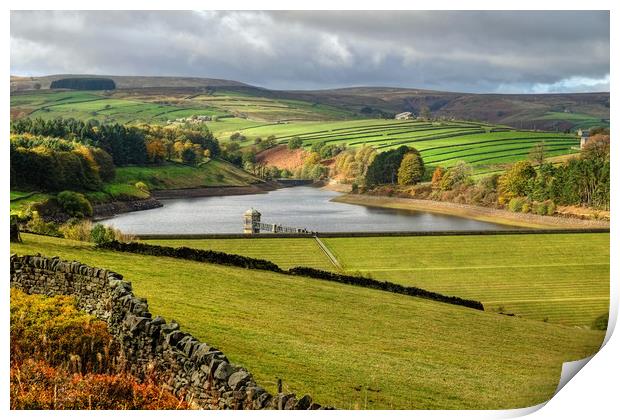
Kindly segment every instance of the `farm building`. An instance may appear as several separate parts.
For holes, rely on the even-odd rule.
[[[411,119],[415,118],[412,112],[401,112],[403,113],[396,114],[395,117],[396,120],[404,120]]]

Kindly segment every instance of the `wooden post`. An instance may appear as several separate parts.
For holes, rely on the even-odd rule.
[[[279,378],[277,380],[277,392],[278,394],[282,393],[282,380],[283,379]]]

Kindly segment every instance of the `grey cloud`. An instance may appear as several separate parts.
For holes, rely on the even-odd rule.
[[[13,11],[11,15],[11,74],[34,75],[61,73],[91,73],[129,75],[201,76],[236,80],[272,88],[295,89],[368,85],[375,86],[401,86],[443,90],[481,92],[577,91],[609,88],[609,13],[580,11],[512,12],[410,12],[401,11],[321,12],[276,11],[268,12],[191,12],[179,11],[41,12]]]

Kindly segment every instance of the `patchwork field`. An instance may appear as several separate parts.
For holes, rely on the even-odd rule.
[[[273,391],[277,377],[284,379],[284,391],[312,394],[318,402],[344,408],[506,408],[530,406],[548,399],[557,387],[562,361],[579,359],[594,353],[602,341],[604,333],[474,310],[395,294],[323,281],[179,260],[95,250],[89,244],[24,234],[24,244],[11,244],[11,253],[53,255],[119,271],[133,284],[136,295],[146,297],[154,313],[179,321],[184,329],[225,352],[233,362],[242,364],[254,374],[259,383]],[[358,260],[365,262],[363,251]]]
[[[85,91],[36,91],[19,93],[11,96],[12,115],[38,117],[46,119],[71,117],[83,120],[94,119],[107,122],[130,123],[144,122],[151,123],[164,123],[169,120],[197,115],[204,115],[222,117],[236,117],[228,129],[232,129],[236,126],[254,126],[264,122],[273,122],[283,120],[327,120],[352,118],[354,113],[332,106],[296,100],[274,99],[235,92],[219,91],[209,94],[197,94],[191,95],[163,90],[159,93],[134,91],[116,91],[108,93]],[[244,120],[250,124],[242,124]]]
[[[71,117],[83,120],[94,119],[107,122],[132,123],[143,122],[161,124],[169,120],[196,115],[216,116],[218,120],[205,123],[219,140],[228,141],[233,134],[239,133],[246,137],[240,146],[251,146],[256,138],[274,136],[279,144],[285,144],[293,137],[300,137],[306,149],[315,143],[346,144],[350,147],[369,145],[381,151],[404,145],[419,149],[427,165],[450,167],[460,160],[470,163],[478,173],[495,169],[501,165],[526,158],[534,145],[545,141],[547,158],[575,153],[579,142],[576,135],[552,132],[516,130],[507,126],[463,121],[451,121],[437,122],[382,119],[362,119],[356,114],[343,108],[299,100],[273,98],[252,93],[221,90],[198,93],[124,91],[120,90],[109,94],[80,91],[63,92],[53,91],[38,91],[11,95],[12,115],[46,118]],[[596,119],[585,114],[565,114],[581,126],[595,125]],[[551,112],[539,118],[555,120],[559,117]]]
[[[482,301],[487,311],[510,313],[526,318],[568,325],[589,327],[596,318],[609,310],[609,234],[537,234],[533,235],[492,235],[488,236],[412,237],[322,238],[323,243],[329,248],[346,272],[369,275],[376,279],[419,287],[438,292]],[[184,246],[203,249],[210,249],[267,259],[286,268],[298,265],[304,265],[322,269],[335,270],[312,239],[230,239],[226,240],[151,240],[147,242],[171,246]]]
[[[71,117],[82,120],[96,119],[103,122],[134,123],[142,122],[163,123],[170,119],[188,117],[192,115],[226,115],[223,111],[210,107],[190,104],[172,105],[150,101],[145,101],[123,98],[118,99],[112,96],[105,96],[100,93],[81,91],[68,91],[64,92],[47,91],[15,95],[11,95],[11,106],[12,114],[28,115],[33,118],[51,119],[60,117],[65,118]]]
[[[278,142],[284,144],[293,137],[301,138],[306,149],[319,141],[328,144],[345,144],[349,147],[358,147],[369,145],[381,151],[398,147],[404,145],[418,149],[427,165],[449,167],[460,161],[468,162],[479,170],[486,167],[526,159],[533,147],[541,142],[545,142],[547,158],[577,152],[573,149],[580,144],[578,138],[571,134],[546,132],[520,131],[500,126],[494,126],[478,123],[456,121],[452,122],[401,121],[393,120],[356,120],[343,122],[325,122],[276,124],[244,129],[238,131],[249,139],[275,135]]]

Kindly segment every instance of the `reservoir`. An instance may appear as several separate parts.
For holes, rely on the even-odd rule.
[[[262,222],[307,229],[318,232],[436,231],[449,230],[497,230],[514,229],[514,227],[435,213],[371,207],[329,201],[341,193],[307,186],[280,189],[263,194],[161,200],[163,207],[142,211],[120,214],[101,222],[108,225],[130,234],[181,234],[242,233],[243,225],[243,212],[254,207],[262,213]]]

